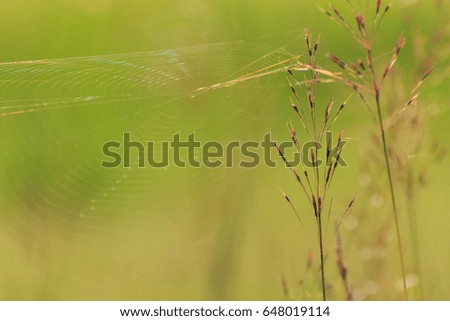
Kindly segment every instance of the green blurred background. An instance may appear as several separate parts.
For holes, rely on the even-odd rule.
[[[353,59],[361,54],[349,35],[318,10],[316,5],[327,6],[326,1],[216,1],[28,0],[2,3],[0,14],[0,97],[1,101],[0,134],[0,299],[149,300],[280,300],[286,298],[282,284],[284,279],[291,299],[320,299],[318,260],[314,253],[312,269],[305,268],[309,251],[317,252],[314,223],[301,192],[285,168],[180,169],[170,165],[168,169],[101,169],[101,145],[129,131],[137,141],[168,140],[175,133],[195,133],[201,141],[261,140],[264,133],[271,131],[278,141],[290,138],[284,124],[295,117],[289,107],[289,89],[284,72],[191,97],[193,89],[234,78],[238,69],[283,45],[294,55],[304,53],[303,30],[308,27],[314,36],[321,35],[321,54],[330,51]],[[431,149],[437,140],[444,147],[449,138],[448,122],[449,28],[445,20],[448,15],[432,1],[397,1],[379,32],[377,50],[382,60],[403,31],[409,41],[387,92],[407,91],[395,82],[413,83],[419,59],[429,56],[440,63],[422,91],[420,107],[426,139],[423,152],[412,162],[425,177],[414,201],[419,219],[422,278],[420,282],[424,299],[450,299],[450,255],[448,179],[449,161],[445,156],[437,162]],[[371,138],[377,127],[355,97],[335,127],[345,126],[350,142],[344,151],[349,167],[339,170],[333,190],[335,217],[339,217],[357,190],[361,194],[341,230],[350,279],[357,299],[400,299],[397,285],[400,275],[384,169],[368,165],[367,153],[379,150]],[[190,62],[185,67],[189,75],[169,59],[159,60],[158,53],[141,55],[153,82],[170,74],[183,78],[179,81],[145,87],[132,85],[133,66],[123,64],[137,52],[149,52],[174,48],[173,57]],[[401,202],[401,221],[412,293],[418,286],[407,229],[408,201],[403,195],[401,174],[395,182]],[[335,262],[333,233],[327,232],[327,277],[331,299],[345,299]],[[323,106],[331,95],[342,101],[350,92],[341,85],[320,86],[320,102]],[[277,187],[288,193],[305,218],[306,229],[298,225]],[[68,58],[109,55],[122,54],[113,59],[123,61],[117,68],[99,58],[82,62]],[[93,70],[93,74],[62,74],[58,63],[70,62],[71,72]],[[102,80],[102,70],[110,71],[127,77]],[[392,135],[407,144],[412,131]],[[3,63],[43,60],[51,63],[10,64]],[[323,67],[335,68],[325,57],[320,57]],[[344,2],[336,4],[351,19]]]

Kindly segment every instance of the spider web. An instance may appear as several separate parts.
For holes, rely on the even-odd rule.
[[[123,257],[137,257],[129,252],[132,246],[113,246],[108,244],[135,243],[137,249],[150,240],[148,255],[160,255],[170,262],[186,266],[195,265],[194,258],[185,258],[179,263],[179,251],[192,251],[192,247],[204,246],[217,236],[213,233],[200,233],[184,246],[182,227],[191,223],[193,213],[216,211],[218,207],[200,209],[209,198],[220,199],[216,194],[231,188],[239,191],[244,187],[240,171],[227,169],[135,168],[106,169],[101,167],[101,145],[107,141],[120,140],[124,132],[130,132],[134,140],[159,142],[170,139],[174,133],[196,133],[201,140],[215,139],[222,142],[249,137],[262,130],[261,123],[269,124],[268,117],[276,113],[270,110],[279,100],[280,94],[287,99],[284,71],[295,67],[299,57],[294,48],[300,47],[296,37],[288,47],[257,42],[244,41],[149,52],[75,58],[50,59],[0,63],[0,132],[2,136],[0,168],[2,215],[0,222],[4,244],[19,240],[19,249],[26,258],[31,258],[39,279],[54,274],[66,277],[69,272],[61,270],[67,260],[61,253],[84,253],[82,257],[95,256],[98,260],[113,260],[114,269],[139,276],[145,273]],[[175,250],[169,255],[163,252],[154,241],[160,239],[171,240],[167,246]],[[75,273],[70,277],[76,282],[89,282]],[[106,259],[97,250],[109,248],[111,252]],[[17,265],[17,260],[4,263],[11,268]],[[55,259],[61,260],[63,264],[54,264]],[[231,192],[230,198],[240,198]],[[142,258],[143,267],[149,263]],[[192,202],[186,209],[183,204]]]
[[[229,86],[235,83],[258,78],[282,71],[294,66],[299,57],[289,52],[287,48],[258,43],[241,41],[232,43],[223,43],[170,50],[88,57],[13,62],[0,64],[0,116],[6,116],[55,109],[72,108],[82,105],[128,100],[148,99],[157,95],[170,98],[197,95],[204,91]]]

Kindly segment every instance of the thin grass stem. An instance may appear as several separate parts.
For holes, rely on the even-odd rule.
[[[322,224],[321,213],[319,213],[318,218],[318,223],[319,243],[320,258],[321,272],[322,292],[322,297],[323,301],[327,301],[326,294],[325,274],[324,263],[324,253],[322,229]]]
[[[381,108],[380,99],[380,94],[377,90],[375,96],[376,102],[382,142],[386,168],[388,176],[389,185],[392,205],[393,209],[398,248],[400,257],[401,270],[404,295],[405,300],[408,300],[407,286],[406,281],[406,275],[405,270],[403,249],[399,224],[399,219],[397,209],[396,200],[391,170],[388,153],[387,143]]]

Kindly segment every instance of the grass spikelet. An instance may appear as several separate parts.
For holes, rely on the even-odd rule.
[[[393,55],[389,62],[386,66],[383,75],[382,80],[382,84],[383,84],[389,74],[396,62],[399,56],[401,50],[404,46],[406,42],[406,39],[402,36],[401,35],[397,42]]]
[[[348,270],[347,265],[344,260],[343,250],[342,239],[340,234],[338,230],[336,237],[336,260],[340,277],[342,281],[346,295],[346,300],[348,301],[352,301],[353,299],[353,291],[350,285],[348,278]]]
[[[286,280],[284,276],[282,276],[281,279],[281,284],[283,292],[283,293],[285,300],[290,300],[290,293],[288,285]]]

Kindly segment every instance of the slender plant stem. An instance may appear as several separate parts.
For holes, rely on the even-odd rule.
[[[396,201],[391,170],[388,153],[385,131],[380,103],[380,93],[377,89],[375,95],[378,115],[381,135],[387,172],[393,209],[394,215],[395,225],[397,237],[398,248],[400,256],[401,272],[402,272],[403,288],[405,300],[408,300],[408,296],[406,282],[406,278],[404,262],[404,258],[400,231],[398,214],[397,210]]]
[[[326,301],[326,289],[325,280],[324,261],[324,254],[323,243],[322,226],[321,213],[319,213],[318,218],[318,226],[319,242],[319,246],[321,265],[321,270],[322,290],[322,295],[323,301]]]

